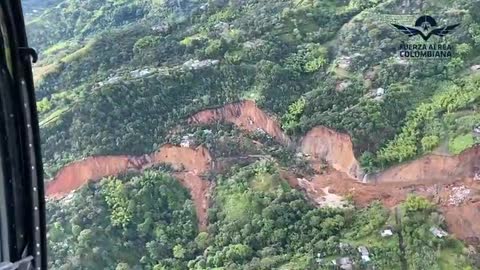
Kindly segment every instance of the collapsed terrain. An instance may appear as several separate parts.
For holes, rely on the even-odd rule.
[[[425,196],[441,207],[445,215],[449,230],[458,237],[465,240],[479,239],[480,226],[476,221],[480,216],[480,183],[475,176],[479,173],[480,163],[480,147],[474,147],[454,156],[427,155],[416,160],[395,166],[374,175],[364,175],[354,155],[352,143],[348,135],[342,134],[324,127],[316,127],[299,140],[298,151],[307,157],[317,174],[305,181],[301,176],[286,173],[290,184],[295,188],[305,191],[307,196],[319,205],[338,206],[334,204],[323,204],[333,193],[344,197],[350,195],[357,204],[365,206],[375,200],[379,200],[389,207],[394,207],[405,199],[410,192]],[[190,192],[195,205],[200,228],[206,230],[208,202],[212,183],[202,178],[205,173],[216,169],[212,165],[212,158],[206,149],[201,146],[194,148],[164,145],[156,153],[139,156],[97,156],[74,162],[64,167],[47,185],[47,196],[54,198],[61,198],[90,181],[125,173],[130,170],[139,171],[152,166],[162,164],[170,164],[178,170],[174,175]],[[217,122],[229,122],[246,131],[262,131],[283,144],[291,144],[292,140],[285,135],[274,119],[266,114],[250,100],[200,112],[189,118],[189,124],[209,124]],[[325,160],[330,167],[322,168],[318,165]]]

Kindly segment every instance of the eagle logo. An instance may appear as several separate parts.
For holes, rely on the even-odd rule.
[[[448,34],[452,32],[452,31],[461,24],[450,25],[442,27],[438,27],[435,19],[430,16],[422,16],[417,19],[415,23],[415,27],[409,27],[396,24],[392,24],[394,27],[403,33],[411,37],[418,35],[420,35],[426,42],[431,36],[435,35],[441,37],[443,37]]]

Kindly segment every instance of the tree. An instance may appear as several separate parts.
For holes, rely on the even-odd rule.
[[[288,111],[282,118],[282,128],[287,131],[287,132],[292,133],[296,130],[297,130],[300,124],[300,119],[305,109],[306,103],[306,101],[304,97],[302,97],[296,101],[289,106]]]
[[[126,263],[120,263],[116,266],[115,270],[128,270],[133,269]]]
[[[208,245],[209,240],[209,236],[207,232],[200,232],[196,238],[195,237],[195,241],[199,249],[202,250],[206,249]]]
[[[175,247],[174,245],[173,252],[173,256],[178,259],[184,259],[185,257],[186,250],[184,249],[182,245],[176,245]]]
[[[235,262],[242,263],[249,259],[252,254],[252,251],[250,247],[242,244],[234,244],[236,245],[231,245],[227,248],[226,255],[226,259],[230,261]]]
[[[414,195],[409,195],[406,200],[404,204],[405,208],[407,212],[420,212],[431,211],[433,208],[433,204],[429,202],[426,198]]]

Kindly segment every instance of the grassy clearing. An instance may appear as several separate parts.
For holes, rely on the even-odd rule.
[[[85,45],[85,46],[66,56],[60,60],[66,63],[70,63],[74,61],[78,60],[88,55],[89,55],[92,50],[94,42],[90,42]]]
[[[473,135],[471,133],[469,134],[464,134],[456,137],[452,139],[449,143],[449,151],[453,154],[458,154],[467,149],[473,146],[475,143]]]
[[[72,108],[70,107],[63,107],[65,108],[61,108],[54,111],[46,117],[39,122],[39,126],[42,128],[57,121],[61,116],[63,114]]]
[[[439,258],[439,264],[441,269],[444,270],[456,269],[469,270],[473,268],[468,267],[468,261],[465,252],[465,246],[461,241],[457,240],[451,240],[450,245],[444,248],[440,251]]]
[[[33,67],[33,78],[35,83],[38,83],[42,81],[47,75],[58,72],[60,67],[60,65],[58,64],[48,64],[50,65],[41,66],[37,66]]]

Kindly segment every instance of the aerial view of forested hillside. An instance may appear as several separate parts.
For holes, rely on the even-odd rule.
[[[467,270],[480,269],[480,56],[480,0],[80,0],[23,1],[30,45],[39,52],[39,60],[33,67],[45,170],[49,259],[50,269],[167,269],[282,269],[289,270],[320,269]]]

